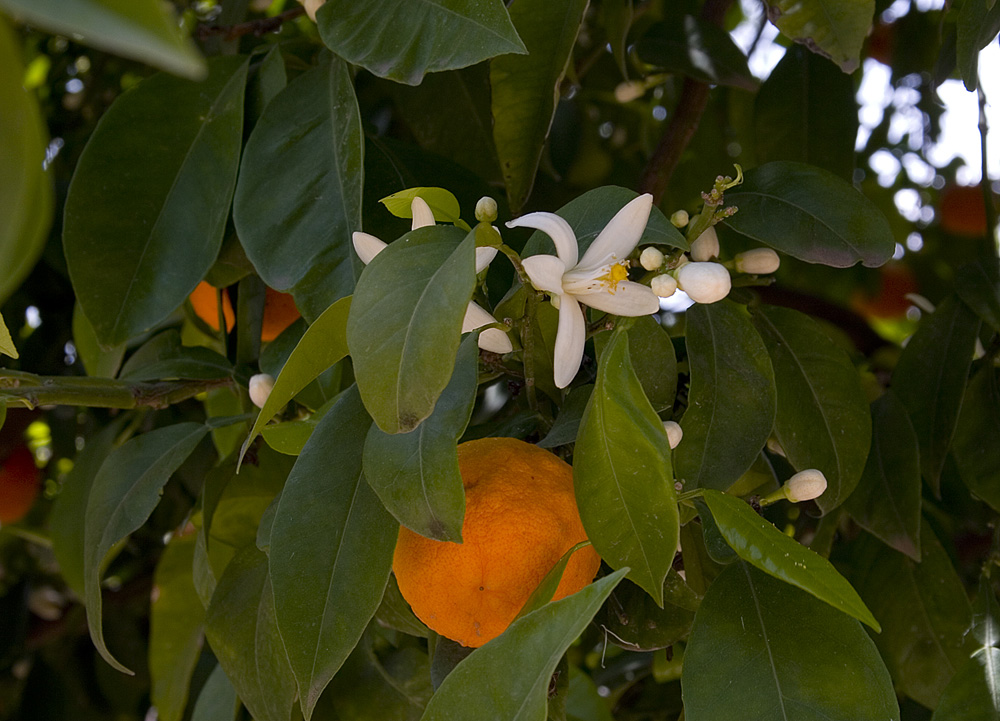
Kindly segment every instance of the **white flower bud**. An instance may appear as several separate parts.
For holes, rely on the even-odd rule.
[[[682,439],[683,433],[681,426],[677,423],[673,421],[665,421],[663,424],[668,440],[669,445],[671,449],[675,449]]]
[[[484,195],[477,203],[475,210],[475,219],[481,222],[492,223],[497,219],[498,207],[495,199]]]
[[[325,0],[300,0],[301,4],[304,6],[306,13],[311,20],[316,21],[316,13],[319,7],[325,3]]]
[[[670,220],[671,224],[678,228],[685,227],[689,221],[689,216],[688,212],[682,209],[675,212],[671,215]]]
[[[780,259],[776,252],[769,248],[756,248],[736,255],[734,259],[735,267],[739,272],[758,275],[774,273],[779,267]]]
[[[690,254],[693,261],[700,262],[708,261],[713,258],[718,257],[720,248],[717,233],[714,227],[709,227],[696,239],[692,242],[691,247]]]
[[[252,402],[259,408],[263,408],[274,386],[275,380],[270,374],[261,373],[251,376],[249,383],[249,394]]]
[[[651,288],[658,297],[665,298],[671,297],[677,289],[678,285],[676,280],[670,275],[665,274],[654,277],[651,281]]]
[[[694,302],[706,304],[713,303],[726,297],[731,289],[731,280],[728,270],[720,264],[712,262],[692,262],[683,266],[676,271],[676,277],[679,288],[684,291]]]
[[[772,453],[776,455],[780,455],[782,457],[786,457],[786,453],[778,440],[773,435],[767,439],[766,444],[767,449]]]
[[[644,249],[641,254],[639,260],[641,266],[648,271],[652,271],[660,268],[664,265],[665,256],[660,250],[651,246]]]
[[[807,469],[792,476],[784,487],[785,494],[789,501],[796,503],[814,499],[820,496],[827,489],[827,481],[823,473],[816,469]]]
[[[646,85],[641,81],[633,80],[619,83],[616,87],[614,92],[615,98],[619,103],[627,103],[642,97],[646,91]]]

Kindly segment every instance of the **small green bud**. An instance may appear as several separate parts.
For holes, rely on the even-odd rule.
[[[498,207],[496,202],[492,197],[484,196],[477,202],[475,210],[475,217],[477,221],[488,223],[494,222],[497,218]]]
[[[687,211],[682,209],[675,212],[671,215],[670,220],[671,224],[678,228],[686,227],[690,219]]]

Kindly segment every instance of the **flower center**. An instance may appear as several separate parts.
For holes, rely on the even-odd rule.
[[[576,270],[567,272],[563,277],[563,290],[568,293],[573,294],[589,293],[603,289],[612,294],[616,292],[619,283],[628,277],[629,260],[617,260],[609,264],[588,271]]]

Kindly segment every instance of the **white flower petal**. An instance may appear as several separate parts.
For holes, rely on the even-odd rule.
[[[422,198],[415,196],[411,202],[411,211],[412,217],[411,230],[435,225],[435,218],[428,204]]]
[[[647,286],[629,281],[621,281],[613,294],[604,289],[581,294],[574,295],[579,302],[602,311],[621,316],[639,316],[648,315],[658,312],[660,308],[658,296]]]
[[[483,331],[480,335],[478,341],[479,347],[490,352],[501,354],[511,352],[513,347],[505,332],[499,329],[490,329]],[[496,318],[480,306],[474,302],[469,302],[463,321],[462,333],[464,333],[497,322]]]
[[[717,233],[714,227],[710,226],[696,239],[691,243],[690,254],[692,260],[696,262],[705,262],[718,257],[720,250],[720,246]]]
[[[600,233],[587,250],[579,264],[580,268],[585,269],[605,265],[613,259],[621,260],[627,257],[638,243],[646,226],[652,205],[652,195],[643,194],[626,204],[611,220]]]
[[[576,375],[582,362],[586,338],[586,328],[584,315],[582,310],[574,297],[567,294],[560,298],[559,318],[554,351],[554,375],[555,385],[559,388],[564,388],[570,384]]]
[[[562,281],[566,268],[562,260],[554,256],[548,255],[538,255],[525,258],[522,262],[524,269],[535,288],[541,291],[556,294],[563,294]]]
[[[380,252],[388,245],[374,236],[363,232],[354,232],[352,237],[354,247],[358,256],[366,265]]]
[[[547,212],[534,212],[508,222],[506,226],[510,228],[521,227],[530,227],[544,232],[552,238],[557,254],[567,268],[572,268],[578,263],[579,251],[575,234],[568,222],[556,214]]]
[[[495,257],[499,249],[492,247],[477,247],[475,252],[476,258],[476,264],[475,271],[477,275],[487,268]]]

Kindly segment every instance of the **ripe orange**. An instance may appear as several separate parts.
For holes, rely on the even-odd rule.
[[[479,647],[503,632],[516,616],[537,586],[567,550],[586,538],[575,500],[571,467],[555,455],[536,446],[511,438],[486,438],[461,444],[458,448],[459,466],[467,497],[461,544],[430,540],[401,526],[392,563],[400,591],[420,620],[440,634],[471,648]],[[591,582],[599,567],[601,559],[591,545],[572,554],[553,600],[573,594]]]
[[[291,295],[274,290],[267,287],[261,335],[261,341],[268,342],[273,340],[290,325],[299,318],[300,314]],[[196,315],[215,330],[219,330],[218,315],[218,305],[216,297],[216,289],[203,280],[190,295],[189,300]],[[223,290],[222,295],[223,315],[225,319],[227,331],[231,331],[235,322],[233,307],[227,292]]]
[[[34,456],[26,446],[19,446],[7,457],[0,468],[0,525],[17,522],[23,518],[31,508],[39,492],[42,474],[35,464]]]
[[[953,235],[977,238],[985,236],[987,232],[985,206],[983,195],[980,186],[971,186],[949,185],[942,190],[940,198],[940,225],[943,230]]]

